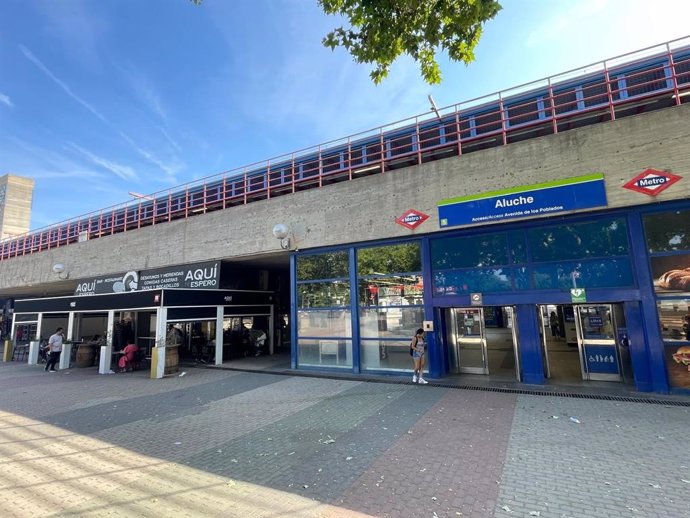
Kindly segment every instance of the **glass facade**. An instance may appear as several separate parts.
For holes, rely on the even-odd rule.
[[[362,370],[402,371],[410,369],[409,343],[416,329],[420,327],[424,318],[422,266],[421,261],[421,248],[419,242],[357,249],[357,258],[359,321],[361,348],[360,362]]]
[[[296,262],[297,284],[297,343],[299,363],[304,366],[323,366],[352,369],[352,346],[351,289],[349,278],[349,255],[347,251],[339,251],[320,254],[299,256]]]
[[[472,293],[493,293],[521,291],[533,289],[546,290],[550,289],[559,290],[571,288],[575,285],[590,288],[632,287],[635,283],[629,256],[629,240],[625,218],[617,217],[585,222],[536,227],[528,230],[516,230],[475,236],[438,238],[431,241],[431,251],[433,274],[433,292],[435,296],[454,296]]]
[[[690,389],[690,210],[646,214],[643,218],[646,244],[650,260],[650,267],[657,299],[657,308],[661,330],[665,363],[670,386],[675,388]]]

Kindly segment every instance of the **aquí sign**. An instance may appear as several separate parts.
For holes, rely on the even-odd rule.
[[[219,289],[220,265],[217,261],[185,265],[180,265],[144,271],[130,271],[126,273],[96,278],[78,284],[75,290],[75,295],[90,295],[128,292],[159,289],[171,289],[175,288],[188,289]]]

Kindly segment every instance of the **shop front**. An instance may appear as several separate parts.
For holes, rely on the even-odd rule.
[[[98,365],[100,373],[107,373],[116,369],[117,361],[128,345],[133,345],[137,353],[137,367],[150,368],[152,377],[161,377],[177,368],[179,360],[220,365],[224,360],[259,353],[272,354],[274,349],[275,302],[273,293],[268,291],[219,289],[219,262],[172,266],[156,270],[137,272],[133,271],[85,281],[78,284],[73,296],[16,300],[13,314],[13,340],[15,345],[29,349],[29,343],[35,343],[28,360],[31,364],[38,361],[39,347],[59,326],[65,331],[66,341],[60,367]],[[239,335],[234,332],[238,318],[242,324]],[[251,343],[253,351],[245,350]]]

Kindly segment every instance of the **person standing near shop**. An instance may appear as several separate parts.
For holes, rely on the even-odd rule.
[[[45,371],[56,372],[55,367],[59,360],[62,350],[64,338],[61,327],[58,327],[53,335],[50,336],[47,347],[46,348],[49,353],[48,359],[46,364]]]
[[[426,346],[424,331],[422,328],[418,328],[410,344],[410,350],[414,365],[413,383],[427,384],[428,382],[423,377],[423,371],[425,362]]]

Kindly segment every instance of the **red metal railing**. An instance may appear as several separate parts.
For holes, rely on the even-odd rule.
[[[690,36],[478,98],[330,142],[208,177],[131,201],[73,218],[0,242],[0,261],[66,245],[83,240],[97,238],[242,204],[292,193],[425,162],[537,137],[690,101]]]

